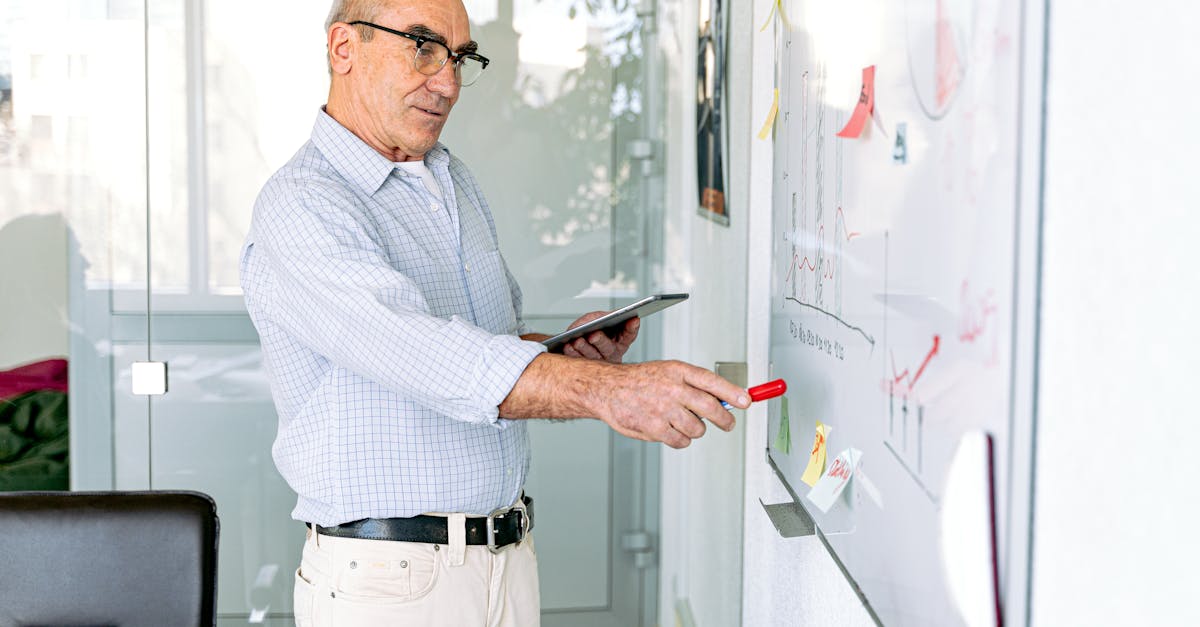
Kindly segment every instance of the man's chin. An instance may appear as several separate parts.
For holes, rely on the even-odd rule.
[[[416,131],[410,136],[414,145],[427,145],[430,149],[436,144],[440,137],[441,132],[444,126],[444,118],[441,120],[427,122],[412,130]]]
[[[430,150],[436,145],[439,137],[435,135],[431,138],[423,138],[418,144],[420,150],[422,154],[426,153]]]

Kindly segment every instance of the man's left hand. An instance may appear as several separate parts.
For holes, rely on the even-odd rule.
[[[637,337],[640,326],[640,319],[636,317],[627,321],[619,334],[614,338],[609,336],[603,331],[596,331],[575,340],[565,345],[563,349],[563,354],[568,356],[607,361],[611,363],[621,363],[624,355]],[[599,311],[586,314],[571,324],[568,329],[572,329],[607,314],[609,312]]]

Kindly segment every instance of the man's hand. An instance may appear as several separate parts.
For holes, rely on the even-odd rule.
[[[746,391],[710,371],[679,361],[657,361],[625,366],[618,371],[605,372],[595,389],[601,392],[594,403],[599,418],[623,435],[636,439],[662,442],[676,449],[686,448],[691,441],[704,435],[706,427],[702,419],[710,421],[725,431],[731,431],[735,423],[734,416],[720,404],[723,399],[740,408],[747,408],[751,402]]]
[[[581,357],[589,359],[606,361],[610,363],[621,363],[624,355],[637,337],[640,326],[640,318],[634,318],[626,322],[622,330],[615,338],[611,338],[602,330],[593,332],[585,336],[572,341],[563,347],[563,354],[572,357]],[[569,330],[596,319],[609,312],[597,311],[586,314],[578,319],[569,326]]]
[[[499,407],[500,416],[509,419],[594,417],[603,421],[620,434],[640,440],[662,442],[674,448],[683,448],[705,433],[704,419],[727,431],[733,430],[735,419],[721,404],[723,400],[743,410],[751,404],[748,392],[708,370],[679,361],[658,361],[624,365],[610,364],[602,360],[578,359],[556,354],[541,354],[534,358]]]

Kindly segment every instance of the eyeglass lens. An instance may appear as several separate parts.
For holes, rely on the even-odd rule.
[[[436,74],[446,63],[450,52],[444,45],[437,42],[425,41],[416,51],[414,62],[417,70],[423,74],[430,75]],[[483,72],[484,66],[479,60],[472,57],[460,57],[456,65],[455,72],[460,85],[467,86],[475,82]]]

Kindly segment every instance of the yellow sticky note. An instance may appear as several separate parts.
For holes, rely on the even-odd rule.
[[[826,456],[826,443],[828,435],[833,428],[817,420],[815,434],[808,464],[801,478],[804,483],[813,487],[823,474],[825,470]]]
[[[773,101],[764,125],[758,134],[759,140],[765,140],[769,136],[775,121],[778,114],[779,102],[779,90],[775,87],[773,94]]]

